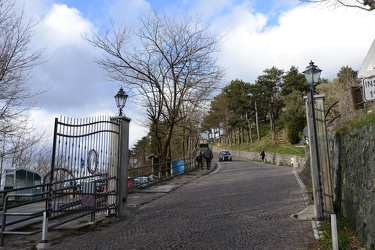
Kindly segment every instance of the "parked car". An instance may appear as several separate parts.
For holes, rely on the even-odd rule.
[[[219,156],[219,161],[232,161],[232,153],[231,155],[230,151],[224,150],[226,151],[220,151]]]
[[[146,176],[138,176],[140,177],[133,178],[133,179],[137,186],[145,186],[153,181],[148,177]]]

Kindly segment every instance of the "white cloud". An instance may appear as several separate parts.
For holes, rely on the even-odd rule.
[[[90,31],[91,25],[89,21],[82,18],[78,10],[74,8],[69,8],[65,5],[61,5],[53,4],[51,10],[47,14],[45,18],[42,23],[41,27],[43,30],[43,37],[48,43],[51,46],[57,47],[62,46],[77,44],[81,44],[85,42],[81,37],[83,33]]]
[[[355,70],[359,69],[374,38],[375,16],[371,13],[345,8],[334,10],[312,8],[308,6],[300,6],[283,12],[265,13],[255,12],[255,1],[224,0],[212,1],[199,0],[201,1],[170,1],[167,7],[169,12],[177,14],[181,12],[202,14],[204,19],[211,23],[212,31],[225,35],[222,46],[222,52],[218,54],[220,63],[228,69],[227,82],[236,78],[252,83],[264,70],[273,66],[287,70],[293,65],[298,67],[302,72],[311,59],[323,70],[322,77],[333,78],[341,67],[348,65]],[[95,6],[89,2],[81,2],[90,13],[83,13],[81,9],[62,4],[56,4],[51,0],[25,0],[25,10],[28,16],[44,16],[37,28],[37,33],[34,43],[40,47],[46,47],[47,57],[52,57],[49,61],[37,67],[30,83],[31,89],[48,89],[35,100],[43,107],[40,111],[34,112],[36,123],[42,127],[53,128],[54,118],[60,115],[77,118],[99,115],[115,115],[117,111],[113,98],[121,85],[116,82],[108,82],[103,72],[93,60],[102,56],[102,52],[94,48],[81,36],[92,29],[102,29],[109,18],[128,25],[138,18],[138,14],[151,8],[153,1],[137,0],[128,1],[112,0],[95,2]],[[147,133],[147,129],[141,126],[145,111],[135,106],[135,101],[130,97],[124,113],[132,119],[130,126],[130,143],[133,144]],[[277,25],[270,26],[270,14]],[[285,0],[283,6],[288,6],[289,0]]]
[[[375,16],[365,13],[359,14],[355,10],[341,8],[334,11],[325,9],[316,9],[304,7],[299,7],[283,13],[277,26],[267,27],[263,16],[249,12],[245,13],[235,8],[233,12],[217,20],[221,24],[214,26],[218,31],[217,27],[221,27],[220,32],[226,35],[222,48],[224,52],[220,58],[221,63],[228,66],[228,81],[236,78],[252,82],[267,68],[274,66],[287,70],[293,65],[303,70],[311,59],[323,70],[322,77],[334,78],[341,67],[348,65],[354,69],[358,70],[374,38],[374,34],[368,24],[375,24]],[[229,23],[230,27],[223,27],[224,23]]]
[[[82,17],[82,15],[77,9],[62,5],[53,4],[45,14],[37,28],[37,34],[35,38],[39,47],[46,47],[46,57],[50,59],[45,63],[36,67],[33,72],[33,76],[29,84],[31,89],[35,91],[42,90],[47,90],[34,99],[41,106],[40,110],[31,112],[37,127],[45,128],[47,136],[51,136],[55,117],[65,116],[75,118],[83,118],[101,115],[116,115],[118,111],[115,105],[114,96],[118,91],[120,84],[107,81],[103,71],[94,61],[102,55],[102,52],[92,47],[82,36],[94,27],[90,21]],[[147,132],[145,128],[141,126],[138,118],[142,112],[124,112],[133,119],[130,125],[130,144],[132,145]],[[130,110],[138,110],[130,100],[126,107]]]

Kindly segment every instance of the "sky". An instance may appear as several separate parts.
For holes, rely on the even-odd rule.
[[[46,62],[32,69],[32,76],[28,82],[31,91],[43,91],[34,98],[40,108],[31,112],[35,126],[42,131],[46,130],[46,137],[52,138],[54,118],[62,116],[77,118],[84,118],[102,115],[114,116],[118,114],[114,98],[117,92],[125,83],[111,81],[94,61],[104,56],[102,51],[94,48],[82,38],[84,34],[90,34],[91,30],[105,31],[110,20],[129,25],[136,23],[140,14],[152,9],[178,15],[182,13],[201,16],[203,21],[210,26],[211,32],[223,36],[221,50],[218,54],[218,63],[226,69],[227,73],[224,80],[224,85],[235,79],[253,83],[264,70],[274,66],[287,71],[294,65],[302,72],[312,59],[322,71],[322,78],[334,79],[341,67],[346,66],[359,70],[368,51],[375,37],[375,12],[368,12],[355,9],[342,7],[334,9],[315,5],[307,5],[296,0],[78,0],[17,0],[18,8],[24,7],[24,18],[34,17],[41,20],[35,28],[35,34],[31,42],[33,48],[43,48]],[[146,119],[145,111],[136,105],[135,97],[129,96],[124,112],[131,120],[130,127],[130,147],[148,133],[148,129],[143,125]]]

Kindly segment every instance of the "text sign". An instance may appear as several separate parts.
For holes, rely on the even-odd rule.
[[[374,76],[370,78],[363,79],[363,89],[364,97],[365,101],[374,101],[375,99],[375,76]]]

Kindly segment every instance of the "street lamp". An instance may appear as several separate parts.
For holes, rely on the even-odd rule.
[[[119,116],[123,116],[123,115],[122,111],[125,106],[128,95],[125,92],[122,87],[121,87],[117,94],[114,96],[116,103],[117,106],[119,110]]]
[[[322,184],[321,179],[321,171],[319,151],[316,120],[315,111],[315,99],[314,101],[315,88],[319,81],[322,69],[321,70],[311,61],[304,72],[303,72],[310,87],[310,92],[308,96],[309,112],[310,136],[309,140],[311,163],[312,172],[312,176],[314,184],[314,200],[316,212],[317,219],[324,219],[323,204]]]
[[[321,71],[318,67],[319,66],[314,65],[314,63],[312,60],[309,64],[309,66],[307,66],[305,71],[303,72],[310,87],[313,86],[315,87],[319,82],[322,69]]]

